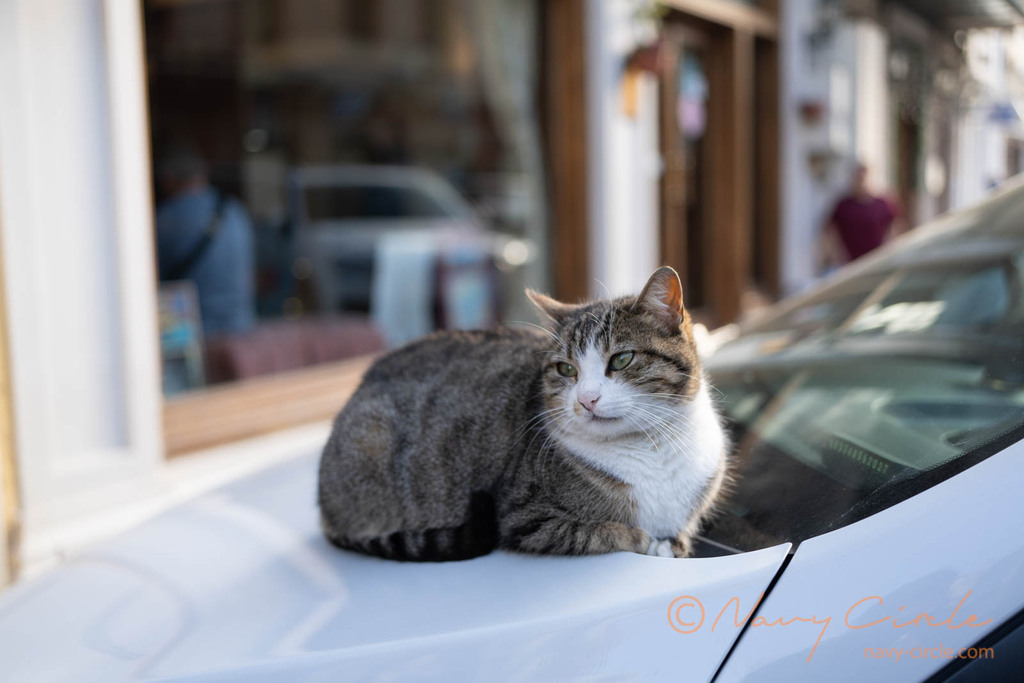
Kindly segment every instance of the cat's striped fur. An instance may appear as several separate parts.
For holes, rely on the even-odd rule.
[[[725,473],[725,439],[710,401],[674,270],[659,268],[640,296],[569,306],[528,291],[550,322],[547,330],[502,329],[493,331],[436,333],[390,353],[373,364],[354,396],[337,418],[320,464],[319,500],[326,537],[340,547],[391,559],[428,561],[466,559],[500,548],[534,553],[591,554],[618,551],[687,556],[691,538],[719,495]],[[626,351],[634,354],[627,366],[613,371],[608,359]],[[571,364],[577,375],[568,377],[558,363]]]

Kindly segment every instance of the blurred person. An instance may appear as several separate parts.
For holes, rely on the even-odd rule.
[[[868,167],[859,161],[854,168],[849,192],[838,201],[833,208],[822,234],[821,255],[822,266],[826,272],[864,256],[888,241],[899,231],[899,211],[894,204],[882,196],[873,194],[868,183]]]
[[[205,161],[190,148],[175,148],[160,159],[157,169],[158,188],[163,198],[156,211],[156,231],[160,281],[191,280],[196,286],[204,334],[211,335],[248,331],[254,324],[254,249],[252,225],[245,209],[238,201],[229,198],[210,185]]]

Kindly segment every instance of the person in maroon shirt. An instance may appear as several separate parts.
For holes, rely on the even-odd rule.
[[[896,207],[885,198],[872,194],[867,183],[868,172],[864,164],[858,163],[854,170],[850,193],[838,201],[832,211],[824,232],[824,257],[826,269],[844,264],[861,257],[882,245],[894,235],[899,213]]]

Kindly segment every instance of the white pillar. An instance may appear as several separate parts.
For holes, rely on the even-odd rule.
[[[855,28],[856,52],[856,84],[855,88],[856,118],[855,146],[857,158],[868,166],[874,186],[887,189],[893,187],[890,159],[891,119],[889,108],[888,63],[888,39],[884,28],[870,21],[858,21]]]
[[[656,80],[647,74],[641,77],[637,116],[629,117],[623,112],[622,81],[626,58],[645,36],[642,26],[635,30],[634,3],[618,0],[588,0],[586,7],[587,121],[589,254],[590,273],[589,292],[594,298],[638,292],[659,263],[659,184],[661,165],[658,131],[658,94]]]
[[[81,515],[148,495],[162,459],[158,352],[143,51],[140,3],[60,0],[8,0],[0,4],[0,223],[4,231],[4,266],[18,460],[27,562],[36,550],[46,554],[46,530]]]

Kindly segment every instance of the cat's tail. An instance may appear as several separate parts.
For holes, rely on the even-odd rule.
[[[333,533],[327,518],[323,520],[324,531],[329,541],[340,548],[392,560],[430,562],[466,560],[489,553],[498,546],[498,529],[494,499],[490,494],[483,492],[472,493],[466,522],[458,526],[396,531],[376,536],[358,537]]]

